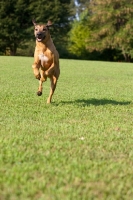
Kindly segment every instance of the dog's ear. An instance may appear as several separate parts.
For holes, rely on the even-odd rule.
[[[32,22],[35,27],[37,25],[35,19],[33,19]]]
[[[51,21],[49,19],[46,26],[49,27],[53,25]]]

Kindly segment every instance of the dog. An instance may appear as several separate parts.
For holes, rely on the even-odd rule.
[[[36,45],[34,55],[34,62],[32,66],[35,78],[39,80],[39,87],[37,93],[38,96],[41,96],[43,87],[42,88],[43,82],[45,82],[49,77],[51,84],[50,93],[48,99],[47,98],[47,103],[51,103],[52,99],[52,97],[54,93],[60,73],[59,60],[59,55],[53,42],[51,38],[49,27],[52,26],[52,22],[50,21],[47,22],[47,24],[37,24],[35,20],[32,20],[34,27],[34,33],[36,40]]]

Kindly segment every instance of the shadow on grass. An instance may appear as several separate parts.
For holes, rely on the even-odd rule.
[[[127,105],[131,103],[131,101],[120,101],[105,99],[97,99],[93,98],[91,99],[78,99],[74,101],[62,101],[58,104],[75,104],[83,106],[87,106],[94,105],[96,106],[103,105],[111,104],[109,105]]]

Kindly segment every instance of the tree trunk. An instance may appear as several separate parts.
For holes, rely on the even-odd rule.
[[[17,51],[17,47],[16,44],[12,44],[14,45],[10,47],[10,54],[11,56],[15,56]]]
[[[131,56],[129,54],[123,53],[124,59],[125,57],[125,62],[130,62],[131,60]]]

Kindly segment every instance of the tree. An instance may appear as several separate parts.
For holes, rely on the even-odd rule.
[[[86,9],[85,11],[81,13],[80,18],[79,20],[76,20],[72,23],[72,27],[69,33],[69,41],[68,39],[69,44],[68,48],[70,53],[73,55],[75,56],[73,57],[85,59],[88,58],[88,54],[89,54],[87,49],[86,48],[86,39],[88,38],[89,34],[89,29],[87,24],[86,21],[88,13]]]
[[[133,50],[132,52],[133,46],[133,2],[130,0],[94,0],[90,2],[90,6],[89,10],[91,11],[91,16],[89,19],[89,24],[91,31],[91,36],[88,40],[88,49],[93,51],[94,50],[101,50],[101,51],[108,48],[109,49],[116,49],[121,50],[122,53],[125,59],[125,61],[130,61],[131,56],[133,59]]]
[[[37,21],[38,22],[47,23],[48,20],[51,20],[53,24],[53,27],[51,27],[51,35],[56,47],[59,52],[60,56],[61,57],[66,56],[64,55],[68,53],[66,51],[67,41],[67,33],[70,29],[70,24],[71,18],[73,15],[73,13],[71,9],[71,0],[56,0],[52,1],[42,0],[37,0],[39,1],[34,1],[34,2],[31,6],[31,10],[33,11],[33,15]],[[36,7],[36,10],[33,9]]]
[[[29,3],[29,1],[27,0],[17,0],[19,1],[11,0],[7,1],[5,0],[1,0],[0,15],[0,45],[5,52],[6,48],[9,48],[10,50],[11,55],[16,55],[16,53],[18,46],[22,43],[28,38],[29,38],[28,27],[31,22],[30,14],[28,9]]]
[[[52,32],[52,36],[54,40],[54,42],[56,41],[58,47],[60,47],[62,42],[63,45],[65,40],[66,34],[66,33],[69,29],[69,17],[71,17],[70,2],[70,0],[67,1],[63,0],[52,0],[54,1],[40,0],[36,1],[32,0],[1,0],[0,5],[0,45],[1,51],[5,52],[6,48],[10,49],[11,55],[16,55],[16,54],[18,47],[25,48],[25,44],[29,44],[29,41],[32,41],[34,38],[32,20],[34,18],[36,19],[38,23],[47,23],[48,20],[51,19],[53,23],[56,23],[56,25]]]

